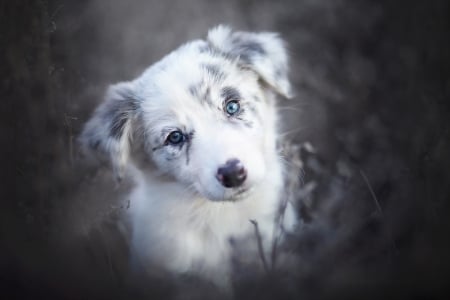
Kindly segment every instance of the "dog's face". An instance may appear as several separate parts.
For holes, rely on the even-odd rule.
[[[122,83],[110,87],[106,100],[98,109],[86,126],[81,141],[90,148],[108,154],[116,172],[120,175],[122,168],[128,163],[130,155],[136,167],[170,177],[186,186],[187,190],[214,201],[239,199],[267,176],[271,159],[275,159],[275,122],[274,92],[289,97],[289,84],[287,80],[287,61],[284,46],[280,39],[274,34],[231,33],[228,28],[219,27],[209,32],[208,41],[195,41],[181,47],[148,69],[134,81]],[[140,159],[133,159],[133,153],[139,153]],[[144,164],[142,158],[149,160],[151,164]]]
[[[193,49],[184,49],[180,55],[187,55],[186,59],[176,58],[177,65],[172,61],[167,61],[167,68],[151,76],[154,85],[148,86],[148,78],[142,78],[142,86],[148,96],[142,104],[143,133],[145,132],[146,150],[160,170],[169,173],[179,181],[183,182],[207,198],[213,200],[232,199],[246,191],[265,176],[265,149],[269,146],[272,151],[273,145],[265,145],[266,130],[265,125],[272,125],[273,113],[266,101],[257,76],[254,72],[243,70],[235,63],[222,58],[200,53],[198,49],[203,43],[195,43],[187,46]]]

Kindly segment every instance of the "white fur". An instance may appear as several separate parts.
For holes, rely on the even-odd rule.
[[[191,273],[224,286],[229,285],[231,273],[232,239],[254,239],[249,250],[250,256],[259,260],[255,228],[251,220],[257,223],[265,251],[269,252],[277,214],[280,208],[283,183],[283,166],[276,149],[277,133],[276,94],[290,96],[290,87],[287,78],[287,54],[283,43],[277,35],[270,33],[231,32],[228,27],[220,26],[209,32],[208,39],[194,41],[182,46],[149,68],[135,80],[114,85],[109,90],[105,99],[84,129],[81,140],[87,151],[99,154],[111,162],[119,178],[127,168],[137,184],[130,196],[130,215],[132,222],[132,248],[138,262],[149,270],[168,271],[176,274]],[[239,159],[247,171],[247,177],[241,187],[225,188],[215,176],[219,167],[230,159]],[[237,92],[242,113],[238,116],[228,116],[224,109],[227,88]],[[180,146],[168,145],[167,136],[175,130],[181,130],[188,140]],[[284,219],[284,228],[292,229],[296,221],[292,207],[288,205]]]

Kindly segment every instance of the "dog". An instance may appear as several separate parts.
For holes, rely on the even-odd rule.
[[[288,77],[288,56],[284,41],[275,33],[234,32],[229,27],[221,25],[210,30],[205,40],[195,40],[183,45],[147,69],[136,79],[111,85],[103,101],[86,124],[79,139],[86,153],[109,162],[118,180],[126,176],[132,176],[135,184],[130,196],[129,214],[132,228],[131,251],[141,265],[150,270],[172,274],[192,274],[221,286],[229,286],[232,277],[233,244],[240,240],[252,245],[248,256],[258,261],[268,256],[279,225],[286,231],[292,231],[298,222],[293,206],[282,199],[284,163],[277,149],[279,124],[276,104],[277,98],[291,98],[291,89]],[[282,222],[278,222],[281,212]]]

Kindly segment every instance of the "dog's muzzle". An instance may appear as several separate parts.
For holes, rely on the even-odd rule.
[[[247,177],[247,171],[240,161],[237,159],[230,159],[223,165],[218,168],[216,176],[218,180],[224,187],[229,188],[233,188],[241,186]]]

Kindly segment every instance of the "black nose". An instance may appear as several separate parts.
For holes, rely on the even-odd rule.
[[[241,162],[237,159],[230,159],[222,166],[218,169],[216,177],[222,185],[228,188],[237,187],[241,185],[245,180],[247,176],[247,172]]]

